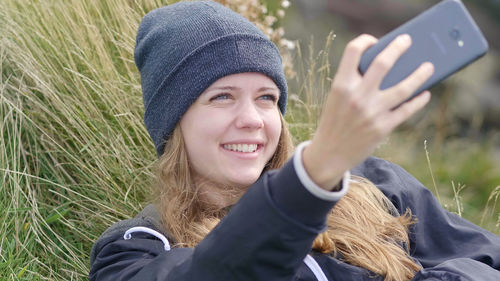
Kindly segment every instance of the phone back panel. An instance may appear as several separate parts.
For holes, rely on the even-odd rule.
[[[415,92],[413,96],[429,88],[465,66],[485,54],[488,49],[487,41],[462,3],[457,0],[447,0],[439,3],[384,36],[363,54],[359,68],[360,72],[364,74],[375,57],[381,51],[398,35],[408,33],[412,39],[412,46],[399,59],[383,80],[380,89],[386,89],[396,84],[405,78],[424,62],[428,61],[434,63],[435,73]]]

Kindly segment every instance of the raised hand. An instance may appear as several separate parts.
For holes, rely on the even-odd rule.
[[[380,142],[400,124],[409,118],[426,104],[430,98],[430,92],[426,91],[400,106],[395,108],[407,99],[433,74],[434,68],[431,63],[424,63],[405,79],[393,87],[383,90],[378,89],[382,80],[397,60],[411,45],[411,38],[407,35],[400,35],[386,47],[374,60],[363,77],[359,72],[358,67],[362,53],[378,40],[370,35],[361,35],[348,43],[345,49],[335,76],[316,131],[311,143],[303,152],[303,163],[306,170],[313,181],[321,187],[328,190],[334,187],[340,180],[344,172],[352,168],[361,162],[372,153]]]

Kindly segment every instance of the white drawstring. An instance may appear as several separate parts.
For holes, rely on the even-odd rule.
[[[309,255],[308,255],[304,258],[304,262],[314,274],[318,281],[328,281],[327,277],[326,276],[319,265],[313,257]]]
[[[152,229],[145,227],[132,227],[126,231],[124,235],[124,239],[127,240],[131,239],[131,234],[135,232],[145,232],[154,236],[161,240],[164,243],[164,247],[165,251],[169,251],[171,249],[170,246],[168,239],[162,234]]]

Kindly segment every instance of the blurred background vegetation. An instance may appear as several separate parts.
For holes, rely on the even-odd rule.
[[[154,177],[155,151],[142,122],[143,111],[139,77],[132,59],[138,22],[149,10],[175,1],[147,0],[0,0],[0,132],[2,136],[0,146],[0,276],[0,280],[87,280],[90,247],[99,235],[115,221],[133,216],[147,203],[150,185]],[[464,1],[490,41],[491,49],[488,55],[435,88],[432,103],[420,114],[404,125],[381,145],[376,154],[402,165],[437,194],[445,207],[498,234],[499,228],[500,160],[498,47],[499,1]],[[430,6],[437,1],[359,0],[355,1],[311,0],[283,1],[219,0],[256,23],[280,48],[284,57],[290,88],[290,105],[286,116],[296,141],[307,139],[313,133],[323,97],[328,92],[329,82],[345,44],[359,33],[370,33],[379,36]]]
[[[500,184],[500,40],[497,33],[500,28],[500,0],[488,1],[463,1],[487,39],[490,46],[489,52],[482,58],[449,78],[432,89],[433,97],[431,103],[419,114],[404,124],[377,149],[376,155],[400,164],[432,190],[448,209],[493,231],[499,232],[499,207],[494,203],[499,194]],[[368,33],[380,37],[440,1],[433,0],[375,0],[295,0],[281,21],[284,28],[286,40],[294,41],[297,48],[294,53],[301,53],[306,57],[298,61],[312,64],[328,50],[329,58],[319,65],[315,65],[316,72],[310,68],[291,81],[293,91],[302,96],[306,92],[305,97],[316,91],[319,85],[309,85],[309,90],[302,90],[296,85],[304,85],[302,81],[312,81],[303,77],[316,73],[327,60],[331,70],[326,77],[335,72],[338,61],[347,42],[362,33]],[[335,35],[332,43],[326,40],[331,33]],[[274,1],[269,1],[277,9],[281,9]]]

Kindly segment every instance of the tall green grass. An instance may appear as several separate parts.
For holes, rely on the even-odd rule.
[[[1,252],[0,272],[8,279],[75,280],[85,279],[88,271],[88,256],[91,245],[105,228],[118,219],[128,217],[140,210],[150,184],[155,157],[154,150],[142,122],[142,104],[139,79],[132,56],[138,22],[147,11],[161,4],[153,1],[82,1],[2,1],[0,14],[1,50],[1,100],[0,107],[2,119],[1,168],[2,185],[0,191],[2,215],[0,232],[5,234],[0,242]]]
[[[115,221],[133,216],[146,205],[154,175],[155,151],[142,122],[142,98],[138,73],[133,62],[133,50],[138,23],[146,12],[165,3],[165,1],[102,0],[0,0],[0,132],[2,136],[0,144],[0,252],[0,280],[86,280],[90,248],[99,235]],[[500,181],[491,169],[498,165],[487,157],[490,149],[476,145],[469,156],[465,154],[452,164],[455,149],[463,151],[462,147],[449,147],[450,151],[430,152],[434,172],[438,178],[438,189],[450,190],[449,178],[466,185],[466,189],[484,189],[485,197],[492,196],[488,207],[484,204],[463,212],[477,214],[477,224],[483,218],[490,230],[498,232],[498,208],[493,207],[500,192],[494,185]],[[328,91],[329,83],[327,79],[332,74],[327,52],[314,53],[313,48],[303,51],[299,48],[296,54],[296,78],[291,80],[290,107],[286,118],[297,141],[307,139],[313,133],[323,94]],[[405,135],[395,134],[388,150],[403,155],[411,155],[415,162],[399,161],[410,166],[427,168],[423,150],[415,150],[402,140]],[[429,173],[417,171],[420,179],[426,181]],[[476,168],[464,178],[457,178],[462,172]],[[462,205],[474,205],[463,196]],[[326,41],[325,50],[329,49],[333,36]],[[442,193],[447,198],[453,198],[453,194]],[[265,20],[265,14],[255,18]],[[238,4],[251,2],[240,0]],[[468,165],[474,159],[474,166]]]

